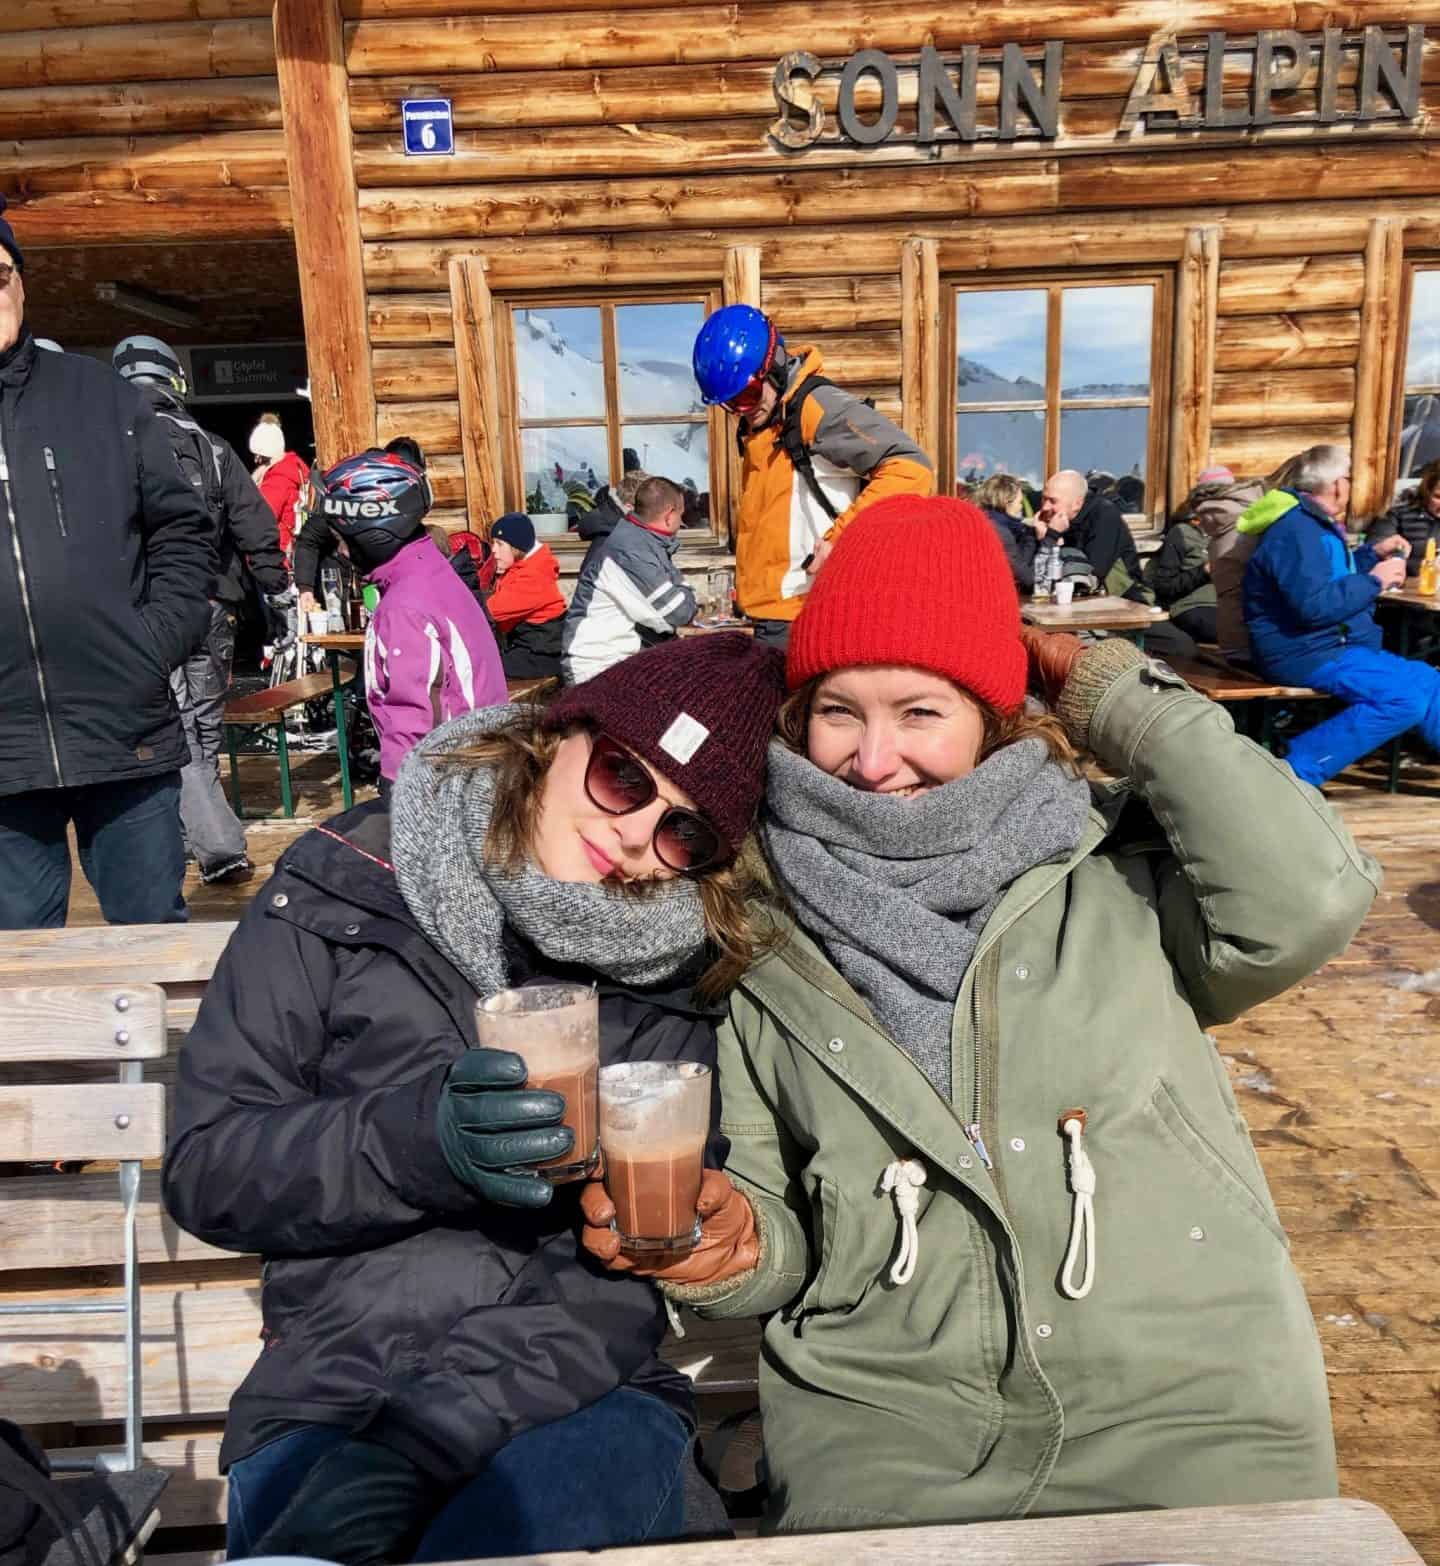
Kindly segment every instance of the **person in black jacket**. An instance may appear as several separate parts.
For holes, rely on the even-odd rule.
[[[40,351],[25,325],[21,251],[8,224],[0,217],[0,708],[0,930],[64,925],[72,868],[65,830],[74,823],[81,862],[108,922],[119,923],[183,920],[184,853],[178,807],[181,769],[188,760],[184,732],[169,686],[169,670],[184,663],[205,636],[216,568],[213,528],[202,503],[180,472],[154,410],[105,365],[79,355]]]
[[[172,672],[171,682],[185,729],[190,761],[182,771],[180,809],[187,844],[205,883],[244,879],[252,873],[243,826],[231,808],[220,779],[218,760],[224,737],[223,712],[231,680],[237,623],[252,577],[272,611],[282,611],[293,599],[274,514],[230,443],[197,425],[185,406],[187,387],[184,369],[173,349],[157,338],[137,334],[120,341],[112,352],[112,363],[119,375],[139,388],[166,431],[180,469],[204,503],[216,532],[220,568],[205,642],[193,656]]]
[[[761,794],[766,746],[784,688],[779,656],[734,633],[656,647],[544,707],[469,713],[432,732],[403,763],[390,806],[364,805],[298,840],[221,957],[182,1058],[163,1195],[177,1222],[214,1245],[263,1255],[263,1350],[231,1403],[221,1458],[230,1478],[230,1556],[301,1554],[357,1565],[599,1547],[678,1535],[699,1521],[684,1505],[694,1419],[687,1381],[656,1359],[666,1316],[650,1286],[610,1277],[578,1252],[578,1184],[551,1186],[532,1166],[573,1150],[559,1094],[527,1089],[520,1056],[476,1047],[475,1002],[511,985],[560,979],[598,984],[602,1064],[625,1059],[714,1060],[718,1000],[752,954],[743,873],[733,865]]]
[[[1017,590],[1023,595],[1029,595],[1034,589],[1035,556],[1044,530],[1043,525],[1026,518],[1024,512],[1024,490],[1019,480],[1008,474],[995,474],[978,486],[970,496],[972,502],[983,510],[1000,539]]]
[[[1424,558],[1427,545],[1433,538],[1440,545],[1440,460],[1435,460],[1422,469],[1415,487],[1409,490],[1385,513],[1368,524],[1364,541],[1372,546],[1398,535],[1410,546],[1406,559],[1407,577],[1417,576]]]

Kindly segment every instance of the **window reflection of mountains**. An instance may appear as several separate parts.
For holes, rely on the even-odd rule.
[[[1399,471],[1402,477],[1413,475],[1430,462],[1440,457],[1440,395],[1432,393],[1410,395],[1405,401],[1400,443],[1400,462]]]

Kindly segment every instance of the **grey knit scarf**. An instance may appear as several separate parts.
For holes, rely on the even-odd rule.
[[[602,885],[554,881],[530,863],[511,873],[485,861],[484,852],[494,799],[495,773],[485,767],[436,765],[436,756],[475,742],[517,715],[513,706],[467,713],[435,730],[410,753],[397,776],[391,807],[391,847],[399,888],[410,911],[426,935],[485,998],[508,986],[502,931],[508,923],[551,959],[588,968],[621,983],[643,987],[665,981],[696,964],[706,938],[701,900],[694,883],[677,878],[639,896]]]
[[[948,1098],[951,1088],[951,1028],[954,1005],[984,924],[1009,885],[1029,868],[1068,857],[1080,840],[1089,810],[1089,787],[1051,761],[1043,741],[1028,738],[998,750],[970,774],[919,796],[904,798],[867,793],[832,777],[776,741],[771,744],[762,832],[766,855],[803,928],[817,939],[884,1028]]]

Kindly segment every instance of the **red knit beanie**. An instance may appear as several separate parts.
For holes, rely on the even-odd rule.
[[[788,645],[787,682],[793,690],[816,676],[854,665],[903,665],[938,673],[1003,713],[1016,710],[1024,699],[1028,658],[1019,637],[1020,621],[1017,592],[999,539],[986,515],[967,500],[902,495],[875,502],[846,527],[819,573],[792,628]]]
[[[784,664],[778,652],[736,631],[666,641],[633,655],[561,694],[545,711],[543,725],[551,730],[588,722],[628,747],[689,795],[721,831],[733,853],[748,831],[762,795],[767,747],[784,693]]]

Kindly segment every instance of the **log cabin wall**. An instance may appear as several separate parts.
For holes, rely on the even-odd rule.
[[[942,287],[994,277],[1061,280],[1069,271],[1144,266],[1177,275],[1199,230],[1216,230],[1194,287],[1175,290],[1174,385],[1156,389],[1153,414],[1170,422],[1152,505],[1158,513],[1211,460],[1256,474],[1317,439],[1358,440],[1356,395],[1372,219],[1398,220],[1389,260],[1440,246],[1440,159],[1427,119],[1440,102],[1440,33],[1425,39],[1419,123],[1287,126],[1303,96],[1276,94],[1273,126],[1189,137],[1163,131],[1121,134],[1122,113],[1151,35],[1167,25],[1185,37],[1226,29],[1225,103],[1247,101],[1256,29],[1387,26],[1440,24],[1440,3],[1234,4],[1140,0],[1094,5],[1055,0],[937,6],[914,3],[580,3],[539,13],[525,0],[341,0],[379,433],[413,432],[435,452],[440,503],[458,508],[466,494],[447,267],[455,256],[480,256],[495,300],[529,288],[574,289],[576,300],[626,289],[722,284],[731,246],[758,249],[761,304],[775,312],[791,340],[819,342],[831,373],[916,428],[953,424],[953,370],[930,345],[929,412],[902,403],[903,356],[902,249],[912,236],[930,238]],[[780,56],[804,48],[831,64],[867,46],[912,59],[924,43],[954,55],[966,44],[1026,43],[1032,60],[1044,39],[1065,43],[1056,138],[944,151],[890,142],[866,148],[825,140],[799,153],[781,149],[766,132],[777,113],[771,82]],[[453,158],[407,159],[401,151],[399,101],[427,95],[451,99],[457,132]],[[1378,497],[1390,442],[1382,438],[1357,486]],[[880,102],[874,77],[861,77],[856,102],[870,114]],[[834,119],[835,76],[818,81],[815,95]],[[1354,102],[1354,60],[1340,80],[1342,108]],[[902,75],[900,122],[914,114]],[[981,122],[995,94],[981,78]]]
[[[269,0],[6,0],[0,6],[0,189],[19,210],[12,215],[27,247],[279,239],[291,233],[285,144]]]

